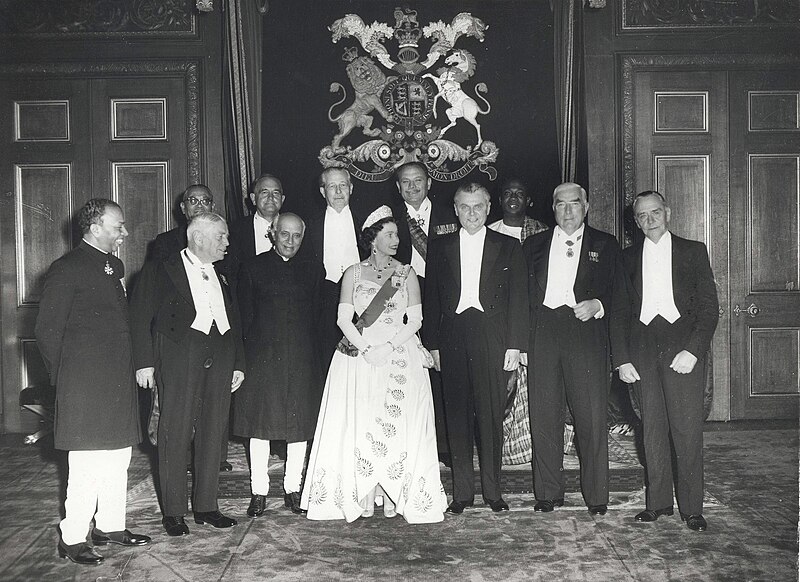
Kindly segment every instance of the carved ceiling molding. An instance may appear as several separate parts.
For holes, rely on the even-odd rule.
[[[47,38],[79,38],[92,37],[96,38],[131,37],[176,37],[197,36],[197,12],[191,0],[18,0],[0,0],[0,36]]]
[[[621,60],[622,126],[622,164],[624,199],[623,209],[631,205],[636,194],[635,187],[636,170],[635,165],[635,137],[634,108],[635,74],[640,71],[662,70],[667,71],[683,68],[689,68],[706,70],[745,66],[752,67],[800,66],[800,57],[779,55],[741,54],[717,55],[622,55]]]
[[[779,25],[800,26],[800,6],[796,0],[761,0],[739,1],[703,0],[622,0],[622,31],[631,31],[650,29],[671,29],[731,27],[740,28],[756,28]]]
[[[52,78],[53,76],[100,77],[111,75],[159,75],[170,74],[183,76],[185,91],[187,156],[187,170],[189,183],[201,183],[201,172],[199,138],[199,102],[200,98],[199,79],[199,63],[192,61],[164,61],[156,62],[73,63],[54,63],[0,64],[0,77],[41,76]],[[0,78],[0,82],[6,82]]]

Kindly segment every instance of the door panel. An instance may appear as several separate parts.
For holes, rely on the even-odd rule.
[[[635,193],[655,189],[664,195],[671,209],[670,230],[681,237],[704,242],[708,250],[721,306],[727,301],[728,245],[727,209],[728,205],[727,177],[728,173],[727,74],[722,71],[663,72],[659,71],[640,71],[635,75]],[[727,419],[727,404],[729,385],[728,365],[729,353],[726,316],[723,312],[711,346],[706,392],[706,402],[709,418],[716,420]],[[641,231],[637,228],[633,237],[643,237]]]
[[[798,214],[800,203],[800,125],[798,121],[800,74],[796,71],[731,72],[731,254],[731,301],[732,375],[731,418],[797,418],[800,390],[800,221]]]
[[[75,212],[92,196],[115,199],[122,207],[131,236],[119,251],[129,281],[142,266],[148,241],[171,226],[171,208],[178,193],[187,186],[186,93],[183,72],[172,75],[101,78],[77,74],[70,78],[14,76],[14,83],[0,80],[0,153],[0,184],[4,193],[0,201],[0,286],[2,290],[2,428],[5,433],[33,430],[38,419],[18,408],[21,389],[49,383],[33,335],[44,275],[51,262],[75,246],[81,237],[74,224]]]

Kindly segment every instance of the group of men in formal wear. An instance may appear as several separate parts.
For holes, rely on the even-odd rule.
[[[285,506],[298,514],[308,440],[313,439],[325,372],[342,332],[335,326],[342,273],[359,260],[358,219],[349,205],[354,186],[345,168],[324,169],[318,185],[327,207],[305,221],[295,213],[280,213],[285,197],[279,178],[265,174],[254,183],[250,196],[255,212],[230,226],[214,210],[212,192],[204,185],[189,186],[179,204],[188,224],[158,236],[128,301],[122,263],[114,254],[127,235],[121,207],[107,199],[91,199],[79,212],[83,242],[50,266],[45,283],[35,332],[57,394],[55,446],[69,451],[69,478],[58,553],[78,563],[100,563],[94,544],[145,545],[151,538],[125,529],[126,474],[132,446],[141,440],[136,385],[158,392],[158,472],[164,529],[172,537],[189,534],[187,465],[193,469],[193,521],[226,529],[237,521],[221,513],[217,503],[219,468],[226,452],[231,395],[234,391],[232,433],[249,439],[252,494],[247,516],[263,515],[269,490],[267,467],[273,440],[288,443],[283,485]],[[509,377],[527,352],[530,369],[529,402],[536,512],[549,512],[564,504],[563,433],[565,403],[572,414],[580,459],[582,496],[591,515],[605,515],[608,505],[607,393],[612,369],[635,387],[643,421],[647,482],[646,508],[634,520],[648,522],[673,513],[673,480],[681,516],[692,530],[704,531],[702,447],[704,361],[718,318],[716,290],[705,246],[669,233],[670,208],[658,191],[642,192],[633,203],[634,217],[645,238],[623,252],[613,236],[587,226],[588,196],[579,184],[563,183],[553,191],[554,227],[520,241],[486,228],[492,200],[486,187],[475,182],[458,185],[451,207],[428,197],[431,181],[423,164],[413,162],[397,168],[396,183],[401,199],[393,210],[399,232],[398,261],[414,266],[423,296],[423,341],[434,359],[431,375],[440,457],[453,468],[453,499],[446,511],[457,515],[474,504],[473,446],[477,444],[483,499],[494,512],[509,510],[501,494],[502,429]]]

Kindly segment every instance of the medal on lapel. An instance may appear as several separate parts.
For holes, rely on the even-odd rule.
[[[107,260],[104,267],[104,271],[107,275],[111,275],[115,274],[113,269],[109,263],[109,261]]]

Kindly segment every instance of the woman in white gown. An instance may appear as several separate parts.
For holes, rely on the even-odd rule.
[[[440,479],[430,381],[416,335],[422,321],[419,286],[414,270],[392,258],[398,243],[397,227],[388,207],[382,206],[369,216],[362,231],[362,241],[371,251],[367,260],[351,266],[344,272],[337,322],[349,342],[341,341],[329,368],[300,505],[312,520],[344,519],[349,522],[373,515],[376,492],[383,497],[385,517],[401,514],[409,523],[431,523],[441,521],[448,502]],[[353,325],[353,313],[358,313],[362,319]]]

